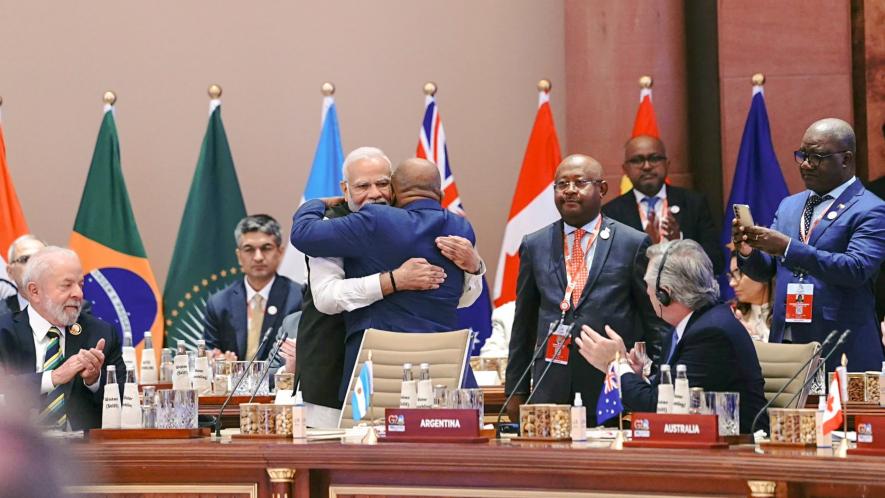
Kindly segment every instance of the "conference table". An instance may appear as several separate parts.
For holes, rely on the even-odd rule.
[[[166,496],[187,497],[336,497],[340,498],[397,497],[658,497],[754,497],[771,496],[834,497],[885,496],[885,457],[855,456],[840,458],[818,454],[819,450],[789,449],[761,450],[750,445],[713,450],[627,448],[613,451],[603,443],[508,442],[495,440],[474,444],[408,443],[383,442],[376,445],[354,445],[337,442],[296,442],[292,440],[240,440],[217,442],[207,438],[187,440],[68,441],[64,446],[69,458],[94,472],[69,490],[74,494],[104,497]]]

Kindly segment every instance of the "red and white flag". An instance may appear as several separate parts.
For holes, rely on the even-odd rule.
[[[846,377],[844,367],[837,367],[835,374],[830,384],[827,398],[826,407],[823,417],[822,426],[824,435],[828,434],[842,426],[843,418],[843,413],[842,402]]]
[[[656,138],[660,138],[654,107],[652,103],[652,91],[651,87],[642,87],[640,93],[640,102],[634,122],[631,138],[639,136],[651,136]],[[623,194],[631,190],[633,187],[632,183],[627,175],[623,175],[620,184],[620,193]]]
[[[0,118],[0,279],[8,282],[6,267],[8,251],[13,242],[20,236],[28,233],[28,227],[23,214],[6,161],[6,151],[2,123],[2,118]],[[16,293],[15,289],[8,285],[0,285],[0,299]]]
[[[505,231],[495,278],[494,293],[494,303],[496,307],[516,299],[516,283],[519,266],[519,247],[524,236],[537,230],[558,219],[559,215],[555,207],[553,197],[553,180],[556,169],[562,158],[547,91],[539,91],[539,107],[523,160]]]

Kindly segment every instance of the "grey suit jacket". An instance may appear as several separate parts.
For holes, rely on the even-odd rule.
[[[604,333],[604,326],[609,325],[623,338],[629,351],[635,341],[646,341],[650,357],[659,357],[662,334],[669,330],[669,326],[657,317],[648,298],[643,277],[647,266],[646,249],[650,242],[646,234],[604,216],[603,230],[608,229],[609,238],[597,237],[595,250],[587,282],[577,306],[569,309],[564,323],[574,323],[572,338],[577,337],[583,324],[589,324],[596,332]],[[528,366],[537,347],[544,347],[549,325],[560,318],[559,305],[563,297],[567,279],[563,254],[563,221],[558,221],[525,237],[520,248],[520,264],[515,315],[509,348],[510,352],[505,388],[506,392],[529,393],[529,380],[517,384],[518,378]],[[553,364],[533,398],[532,402],[571,404],[575,392],[581,392],[585,405],[590,406],[587,422],[591,422],[604,375],[583,359],[572,340],[568,365]],[[535,384],[547,364],[542,353],[534,363],[532,379]]]

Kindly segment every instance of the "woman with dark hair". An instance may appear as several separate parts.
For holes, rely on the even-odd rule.
[[[729,268],[729,284],[734,291],[735,295],[732,305],[736,316],[744,326],[754,340],[767,342],[771,325],[774,278],[764,283],[753,280],[748,276],[742,273],[737,264],[737,256],[732,256]]]

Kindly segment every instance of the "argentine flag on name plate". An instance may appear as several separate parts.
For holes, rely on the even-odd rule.
[[[366,416],[370,405],[371,396],[373,391],[373,369],[371,360],[367,360],[364,364],[359,376],[356,381],[353,391],[351,403],[353,416],[353,421],[359,421]]]
[[[334,96],[330,94],[324,97],[323,103],[321,133],[317,145],[308,180],[300,204],[312,199],[337,196],[341,195],[340,184],[343,178],[342,171],[344,156],[340,136],[339,124]],[[287,242],[287,247],[278,272],[294,281],[302,283],[307,279],[306,268],[304,255],[293,246],[291,242]],[[285,240],[290,239],[286,233]]]

